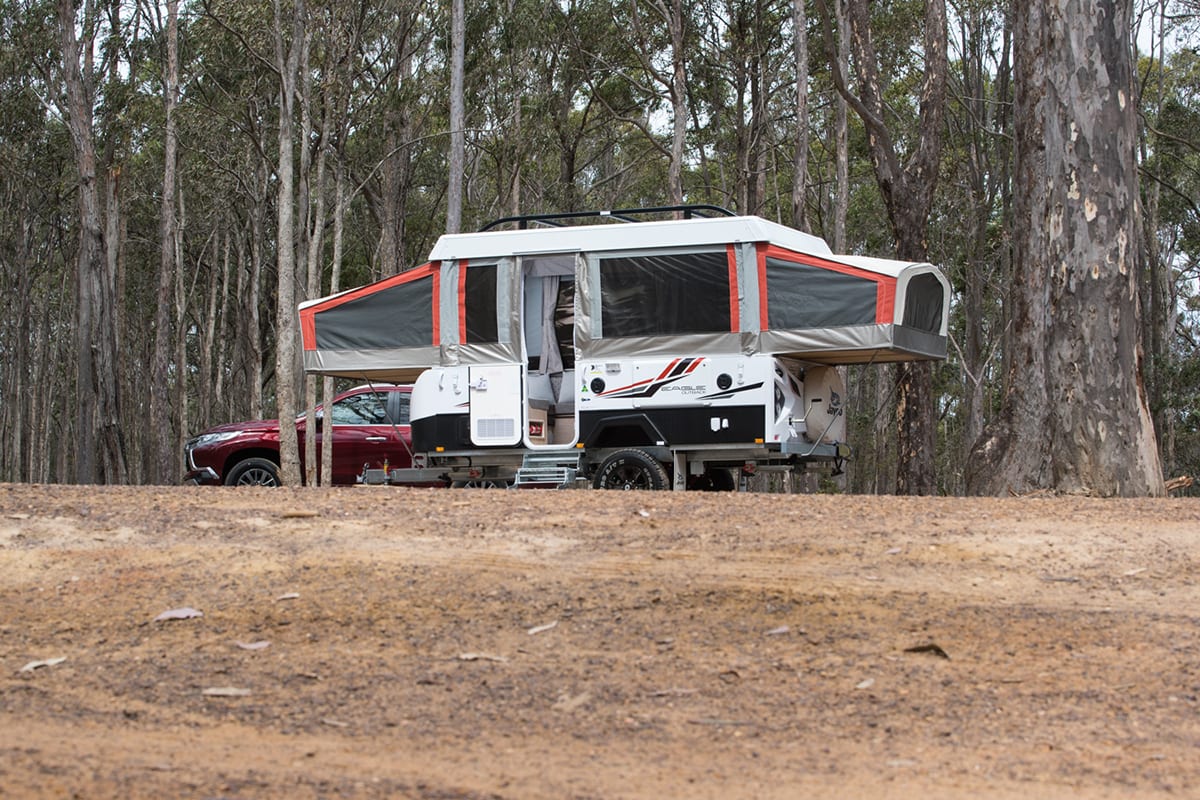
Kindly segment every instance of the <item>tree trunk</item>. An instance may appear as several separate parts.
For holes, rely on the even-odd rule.
[[[183,441],[189,426],[187,339],[188,327],[186,323],[187,303],[188,295],[185,287],[184,270],[177,268],[175,272],[175,285],[174,318],[178,323],[175,327],[175,370],[177,377],[175,383],[176,407],[178,418],[175,452],[182,452]],[[181,192],[177,192],[177,226],[174,241],[174,262],[177,266],[182,264],[183,256],[182,242],[179,233],[185,226],[186,214],[185,195]]]
[[[76,384],[75,479],[78,483],[123,482],[126,474],[123,443],[121,438],[117,359],[116,303],[113,279],[108,270],[97,178],[97,163],[93,130],[90,40],[82,43],[76,38],[76,7],[73,0],[58,0],[58,16],[65,96],[64,112],[73,147],[78,176],[78,221],[76,351]],[[89,6],[84,17],[90,17],[92,10]]]
[[[1102,0],[1090,5],[1077,0],[1015,0],[1014,10],[1016,178],[1015,185],[1013,312],[1015,349],[1001,413],[976,445],[968,476],[968,491],[990,494],[1048,489],[1071,493],[1130,496],[1164,494],[1163,480],[1143,384],[1135,264],[1138,213],[1131,41],[1131,0]]]
[[[330,293],[337,293],[340,289],[341,262],[342,258],[346,208],[347,203],[345,181],[344,154],[339,151],[334,171],[334,180],[335,206],[333,224],[332,258],[330,288]],[[333,453],[332,422],[332,415],[329,411],[333,397],[333,379],[327,375],[322,382],[323,407],[328,411],[322,416],[322,441],[328,444],[322,449],[322,475],[332,476]]]
[[[323,250],[326,212],[326,172],[328,145],[330,140],[334,111],[332,105],[326,105],[322,115],[322,128],[318,140],[320,145],[317,154],[316,175],[312,185],[316,195],[308,228],[308,238],[306,299],[314,299],[320,295],[322,268],[321,254]],[[318,455],[316,451],[316,435],[307,435],[306,440],[306,479],[310,485],[318,485]],[[317,380],[306,378],[306,431],[316,431],[315,407],[317,403]],[[325,439],[327,449],[331,450],[332,440]],[[330,481],[330,472],[323,472],[326,482]]]
[[[465,168],[465,110],[464,87],[465,19],[464,0],[452,0],[450,98],[450,148],[447,205],[446,232],[452,234],[461,231]]]
[[[176,482],[176,453],[173,449],[173,437],[166,434],[171,430],[170,410],[169,369],[172,348],[171,325],[171,297],[175,279],[175,241],[176,235],[175,198],[177,155],[176,108],[178,100],[178,64],[177,33],[178,0],[169,0],[167,4],[167,59],[164,98],[165,126],[163,144],[164,152],[163,187],[160,209],[160,255],[151,384],[149,388],[149,402],[151,426],[157,433],[148,443],[151,451],[149,480],[158,483]]]
[[[846,222],[848,217],[850,188],[849,177],[848,104],[840,92],[836,98],[835,155],[836,163],[836,182],[834,206],[834,225],[833,248],[835,253],[846,253]],[[838,65],[838,70],[844,75],[848,69],[850,49],[849,25],[846,13],[846,0],[832,0],[835,4],[838,29],[838,41],[836,53],[833,57]]]
[[[264,370],[264,347],[260,313],[263,284],[264,255],[262,245],[265,237],[267,193],[266,164],[259,162],[256,186],[260,192],[251,213],[250,228],[250,259],[246,293],[242,295],[246,333],[244,340],[247,389],[247,416],[256,419],[262,418],[265,412],[263,396]]]
[[[198,371],[202,385],[198,387],[199,401],[197,405],[202,418],[213,419],[220,394],[219,376],[224,372],[221,366],[224,362],[219,356],[218,333],[221,316],[220,311],[222,284],[221,273],[217,266],[221,263],[220,252],[220,233],[214,228],[200,254],[201,263],[205,258],[205,254],[211,246],[211,265],[206,269],[198,265],[196,272],[207,276],[207,301],[202,322],[198,327],[201,341],[200,366]]]
[[[1161,221],[1163,176],[1155,174],[1143,183],[1143,235],[1140,239],[1141,290],[1143,321],[1143,347],[1149,356],[1145,363],[1145,383],[1158,437],[1160,455],[1165,475],[1172,475],[1175,469],[1174,430],[1178,413],[1170,389],[1173,357],[1170,346],[1175,324],[1175,304],[1171,286],[1171,252],[1163,252],[1158,235]],[[1158,26],[1153,32],[1150,44],[1150,59],[1157,61],[1153,99],[1147,99],[1150,86],[1143,86],[1137,106],[1148,111],[1147,115],[1160,120],[1164,109],[1166,82],[1165,70],[1167,33],[1165,27],[1168,14],[1166,0],[1162,1],[1154,16]],[[1146,165],[1153,163],[1156,172],[1162,164],[1151,162],[1149,138],[1143,126],[1139,131],[1139,163]]]
[[[946,35],[947,19],[945,0],[927,0],[924,29],[925,79],[920,91],[919,130],[908,156],[902,160],[891,132],[884,120],[884,93],[870,25],[870,5],[868,0],[847,0],[851,44],[855,58],[859,95],[852,94],[835,54],[831,52],[834,82],[839,92],[861,118],[867,130],[868,147],[877,182],[888,213],[899,259],[911,261],[927,260],[927,229],[931,215],[943,138],[943,123],[947,77]],[[897,418],[897,492],[904,494],[931,494],[936,491],[934,403],[931,367],[927,364],[912,364],[899,367]],[[824,0],[820,0],[827,52],[832,48],[832,26]]]
[[[680,205],[684,200],[682,174],[683,158],[687,123],[686,92],[684,11],[682,0],[673,0],[668,21],[671,41],[671,51],[672,67],[670,90],[673,123],[672,134],[671,157],[668,172],[668,189],[671,204]]]
[[[808,231],[806,201],[810,119],[808,104],[809,59],[807,29],[806,0],[793,0],[793,43],[796,77],[796,102],[797,116],[793,163],[792,202],[792,224],[796,229]]]
[[[220,302],[214,319],[210,320],[210,327],[224,329],[229,320],[229,304],[232,266],[232,239],[237,233],[227,214],[221,217],[221,254]],[[216,358],[217,369],[214,378],[214,393],[216,403],[211,411],[218,415],[223,416],[227,413],[227,409],[220,405],[226,396],[226,377],[230,336],[222,335],[216,338],[217,353]]]
[[[320,173],[314,182],[312,159],[314,126],[313,119],[314,98],[311,60],[311,39],[305,35],[299,65],[298,99],[300,108],[298,196],[297,200],[299,237],[296,243],[297,267],[295,275],[302,280],[300,301],[311,299],[319,295],[319,260],[320,236],[323,231],[323,208],[324,196]],[[317,471],[316,436],[310,434],[316,429],[315,413],[316,397],[315,382],[308,380],[298,357],[294,365],[303,402],[306,434],[302,456],[304,484],[308,486],[317,486]],[[315,140],[319,161],[319,167],[323,167],[323,156],[328,131],[323,131]],[[313,195],[316,191],[315,209]]]
[[[278,128],[277,261],[278,269],[276,319],[277,338],[275,368],[276,405],[280,423],[280,480],[286,484],[300,485],[301,480],[297,432],[294,422],[297,412],[295,384],[296,290],[295,178],[293,164],[297,84],[301,51],[304,46],[305,0],[296,0],[293,10],[290,39],[285,45],[285,32],[280,0],[275,0],[275,42],[276,64],[279,74],[279,121]]]

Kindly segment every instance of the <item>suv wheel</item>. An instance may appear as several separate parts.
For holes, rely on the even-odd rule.
[[[228,474],[225,481],[226,485],[235,486],[265,486],[276,487],[281,486],[277,465],[268,459],[260,458],[249,458],[237,464]]]

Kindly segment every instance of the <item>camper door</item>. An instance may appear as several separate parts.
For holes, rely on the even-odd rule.
[[[473,366],[468,367],[469,381],[469,417],[472,444],[482,446],[515,446],[521,441],[523,404],[521,386],[521,366],[517,364]]]

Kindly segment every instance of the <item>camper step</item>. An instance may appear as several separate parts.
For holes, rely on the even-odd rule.
[[[517,472],[513,487],[516,488],[533,486],[567,488],[573,486],[578,475],[580,455],[576,449],[568,451],[532,452],[524,455],[522,465]]]

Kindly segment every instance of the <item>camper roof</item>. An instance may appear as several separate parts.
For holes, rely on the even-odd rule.
[[[576,252],[609,252],[617,250],[641,250],[763,242],[774,244],[797,252],[827,257],[833,253],[823,239],[753,216],[730,217],[671,220],[548,227],[505,231],[498,230],[441,236],[429,256],[430,261],[465,260],[511,255],[528,255]],[[874,259],[868,269],[896,276],[906,264]]]

